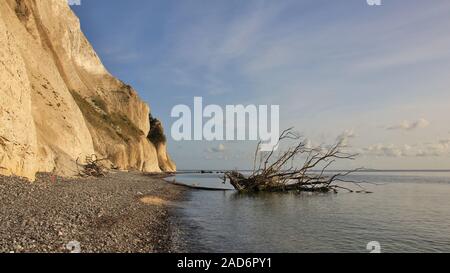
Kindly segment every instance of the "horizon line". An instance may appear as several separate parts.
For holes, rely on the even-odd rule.
[[[450,169],[362,169],[358,170],[354,170],[352,171],[356,173],[357,172],[450,172]],[[252,171],[254,170],[236,169],[231,170],[219,169],[184,169],[177,171],[180,172],[199,172],[203,171],[210,172],[214,172],[235,171]],[[336,169],[334,170],[326,170],[323,172],[348,172],[353,170],[348,169]],[[320,172],[323,170],[312,170],[312,172]]]

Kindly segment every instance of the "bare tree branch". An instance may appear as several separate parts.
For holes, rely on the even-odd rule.
[[[320,192],[337,191],[337,189],[343,189],[354,193],[354,191],[340,185],[336,185],[336,183],[352,183],[362,190],[358,192],[366,192],[359,182],[344,179],[349,175],[362,169],[351,170],[344,172],[338,172],[332,175],[327,176],[326,173],[333,164],[340,160],[354,160],[358,154],[351,154],[342,151],[343,145],[342,141],[338,141],[333,145],[326,148],[322,146],[313,148],[308,147],[305,141],[301,139],[299,135],[293,131],[293,128],[289,128],[281,133],[276,146],[269,152],[265,153],[260,151],[261,142],[258,143],[255,154],[253,172],[247,177],[236,171],[226,173],[224,178],[229,180],[236,190],[253,192],[264,191],[312,191]],[[289,148],[285,151],[279,153],[278,157],[274,157],[276,147],[286,140],[295,140],[299,143]],[[298,158],[304,158],[304,162],[299,166],[295,163]],[[259,160],[258,169],[256,166]]]

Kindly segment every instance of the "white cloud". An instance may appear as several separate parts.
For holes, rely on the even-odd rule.
[[[356,135],[353,129],[349,130],[347,128],[342,134],[337,137],[337,141],[341,143],[341,145],[345,147],[349,145],[349,139],[355,138],[356,136]]]
[[[450,148],[450,139],[442,139],[444,140],[440,140],[439,142],[442,146],[446,148]]]
[[[406,155],[406,151],[410,149],[409,145],[404,147],[399,147],[393,144],[377,144],[362,149],[362,154],[367,155],[376,156],[397,157],[405,156]]]
[[[416,153],[416,156],[423,157],[436,157],[448,155],[450,151],[450,141],[448,140],[446,141],[440,141],[437,143],[429,143],[427,144]]]
[[[307,149],[311,149],[317,146],[313,146],[313,142],[308,138],[305,138],[304,142],[306,150]]]
[[[208,148],[208,152],[211,153],[222,153],[226,151],[226,149],[225,145],[221,144],[220,144],[216,147],[212,147]]]
[[[391,126],[386,129],[390,130],[407,130],[407,131],[416,129],[421,128],[425,128],[429,126],[430,124],[431,123],[427,120],[423,118],[420,119],[416,121],[406,121],[408,120],[403,121],[399,124]]]
[[[412,145],[405,144],[401,145],[389,144],[378,144],[367,147],[361,149],[361,154],[369,156],[394,157],[438,157],[445,156],[450,154],[450,139],[448,140],[442,140],[435,143],[424,143]]]

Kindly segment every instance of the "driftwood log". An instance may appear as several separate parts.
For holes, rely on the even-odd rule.
[[[79,157],[76,162],[78,168],[78,172],[81,177],[105,177],[107,173],[107,171],[100,163],[100,162],[108,159],[98,159],[96,155],[92,155],[90,156],[86,156],[85,160],[85,164],[80,164],[79,161]]]
[[[352,183],[358,187],[360,192],[369,193],[361,186],[359,182],[349,180],[345,177],[360,169],[342,172],[337,172],[327,175],[329,167],[338,160],[353,160],[358,155],[342,152],[343,145],[343,141],[339,140],[334,145],[327,147],[318,147],[312,148],[303,140],[291,128],[284,131],[280,136],[277,147],[285,140],[293,140],[299,143],[275,157],[276,147],[269,152],[259,152],[261,143],[258,144],[255,154],[253,170],[250,175],[246,176],[238,171],[226,172],[224,178],[224,182],[229,181],[232,186],[237,190],[241,192],[278,192],[287,191],[310,192],[337,192],[340,188],[354,193],[354,190],[335,183],[340,182]]]

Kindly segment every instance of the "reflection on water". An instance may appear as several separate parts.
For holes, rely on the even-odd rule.
[[[189,191],[187,200],[176,211],[182,222],[182,231],[192,252],[366,252],[367,243],[374,241],[380,242],[383,252],[450,252],[450,173],[369,173],[355,175],[351,178],[380,184],[366,186],[373,194],[340,193],[336,194],[297,194],[293,193],[267,194],[240,194],[233,191],[216,192],[204,191]],[[178,181],[210,187],[224,187],[218,175],[206,174],[187,174],[176,177]]]

